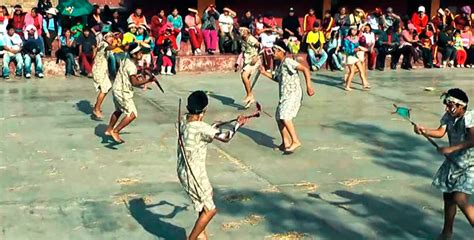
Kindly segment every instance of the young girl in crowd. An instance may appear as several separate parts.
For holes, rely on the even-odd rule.
[[[60,48],[56,53],[57,61],[61,60],[65,61],[66,67],[65,75],[66,77],[75,75],[74,68],[77,67],[75,63],[75,57],[74,53],[75,43],[75,39],[70,30],[68,29],[64,29],[63,34],[59,39],[60,41]]]
[[[162,60],[161,73],[163,75],[175,75],[172,73],[173,63],[171,57],[173,57],[174,53],[174,52],[171,40],[169,39],[165,39],[161,47]]]
[[[137,30],[136,41],[141,47],[141,50],[143,54],[142,60],[140,62],[140,67],[144,69],[151,67],[152,59],[151,52],[153,48],[153,42],[148,33],[148,26],[144,24],[141,24]]]
[[[342,65],[343,56],[342,53],[342,42],[339,31],[339,27],[335,27],[337,28],[334,28],[330,35],[330,37],[328,41],[327,48],[329,61],[329,65],[331,70],[337,70],[341,71],[344,69]]]
[[[368,68],[369,70],[373,70],[375,66],[376,58],[376,52],[374,48],[375,46],[376,38],[375,40],[375,35],[371,28],[370,24],[364,24],[362,29],[363,29],[362,35],[365,39],[365,43],[364,48],[365,46],[368,50],[366,54],[368,58]]]
[[[456,50],[456,67],[459,68],[464,67],[467,57],[467,54],[464,48],[462,36],[461,38],[461,32],[458,30],[455,31],[454,40],[454,47]]]
[[[264,65],[266,70],[268,71],[272,71],[273,69],[273,53],[272,49],[274,44],[277,39],[277,35],[273,34],[273,30],[270,28],[265,28],[265,29],[260,35],[260,40],[262,48],[263,54]]]

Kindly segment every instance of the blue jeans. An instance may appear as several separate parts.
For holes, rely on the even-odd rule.
[[[114,79],[117,73],[120,63],[120,61],[126,57],[125,54],[126,53],[120,53],[110,54],[108,58],[109,74],[110,72],[111,79]]]
[[[42,59],[39,53],[34,56],[35,63],[34,61],[35,67],[35,74],[37,75],[44,72],[43,71]],[[31,74],[31,71],[32,59],[29,54],[25,54],[24,58],[25,70],[25,74]]]
[[[332,55],[332,59],[335,66],[339,69],[343,68],[341,62],[342,64],[342,61],[343,57],[341,52],[337,52],[339,53],[335,53]]]
[[[75,58],[73,54],[71,53],[66,53],[64,60],[66,64],[66,75],[73,75],[75,74],[74,71]]]
[[[10,63],[12,60],[15,61],[16,65],[16,75],[21,76],[23,72],[24,63],[22,54],[21,53],[17,53],[13,56],[11,56],[7,53],[5,53],[3,57],[3,76],[6,77],[10,75],[10,66],[9,68]]]
[[[319,58],[318,60],[315,51],[312,50],[314,49],[309,48],[308,51],[308,55],[310,59],[310,65],[312,66],[316,66],[319,70],[321,67],[326,61],[328,57],[327,53],[322,49],[320,54],[318,54]]]

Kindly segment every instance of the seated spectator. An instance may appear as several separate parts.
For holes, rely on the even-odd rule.
[[[234,12],[228,8],[224,8],[223,10],[223,14],[220,15],[218,20],[219,22],[219,49],[221,53],[236,53],[237,49],[237,44],[234,33],[233,28],[234,21],[232,16],[236,14]],[[226,46],[231,46],[228,48],[224,47]]]
[[[137,26],[143,25],[147,25],[147,22],[145,17],[142,13],[142,9],[141,7],[137,7],[134,12],[134,13],[131,14],[127,20],[128,25],[129,24],[133,23],[134,24]]]
[[[467,54],[464,48],[463,44],[463,40],[461,36],[461,32],[458,30],[456,30],[454,34],[454,47],[456,50],[456,67],[459,68],[464,67],[467,57]]]
[[[470,26],[465,26],[463,31],[461,34],[461,35],[463,39],[463,44],[465,49],[467,53],[466,67],[469,68],[473,67],[474,61],[474,35],[472,31]]]
[[[215,5],[211,4],[205,10],[202,19],[203,21],[202,30],[205,43],[206,51],[211,55],[215,53],[218,46],[219,41],[218,34],[218,25],[217,21],[219,20],[220,16],[219,12],[215,9]]]
[[[342,53],[342,42],[339,31],[339,27],[335,27],[333,31],[332,31],[328,40],[327,48],[328,56],[329,60],[330,58],[329,65],[331,70],[337,70],[341,71],[344,69],[342,65],[343,54]]]
[[[101,10],[99,5],[94,5],[94,9],[92,13],[89,17],[88,22],[88,27],[93,34],[95,36],[96,36],[101,32],[102,28],[104,25],[104,23],[101,17]]]
[[[31,25],[33,25],[35,28],[39,36],[42,36],[42,32],[43,32],[42,28],[43,24],[43,16],[37,12],[37,8],[32,8],[30,12],[25,15],[25,21],[24,23],[25,27]]]
[[[156,15],[152,16],[150,26],[150,33],[156,40],[162,33],[163,35],[164,27],[167,22],[164,10],[160,10],[159,15]]]
[[[125,51],[126,50],[127,50],[129,45],[134,42],[136,42],[137,27],[135,24],[131,23],[128,27],[128,32],[127,32],[123,35],[122,42],[123,43],[121,43]]]
[[[8,25],[8,33],[5,37],[5,44],[3,58],[3,79],[10,79],[10,62],[14,61],[16,65],[16,77],[22,77],[24,63],[22,54],[21,54],[23,43],[22,38],[15,31],[14,25]]]
[[[434,34],[433,31],[430,31],[428,26],[424,29],[420,35],[421,49],[422,53],[422,57],[425,69],[426,68],[432,68],[433,66],[433,58],[432,49],[433,43],[432,38]]]
[[[22,50],[24,57],[25,73],[25,77],[30,80],[31,76],[31,66],[34,60],[35,70],[35,75],[40,78],[43,78],[44,76],[43,72],[42,57],[44,54],[44,44],[39,35],[38,31],[34,25],[27,25],[25,29],[25,39]]]
[[[308,12],[304,17],[303,22],[303,32],[306,34],[312,31],[314,24],[315,23],[317,19],[315,15],[315,12],[313,8],[310,8]]]
[[[255,32],[253,34],[256,36],[258,36],[264,31],[265,27],[264,23],[263,22],[263,17],[262,15],[258,15],[256,19],[255,26]]]
[[[454,18],[454,25],[457,30],[463,30],[466,25],[470,25],[472,24],[472,20],[471,18],[470,20],[471,10],[470,6],[466,5],[461,8],[461,13]]]
[[[199,55],[201,54],[201,50],[200,48],[202,44],[201,22],[201,18],[200,18],[197,10],[192,8],[188,8],[189,13],[185,18],[186,30],[189,34],[190,43],[192,48],[193,54],[195,55]]]
[[[44,16],[46,13],[46,11],[53,7],[51,0],[38,0],[37,7],[38,13],[39,13]]]
[[[290,8],[288,16],[287,16],[283,19],[282,26],[283,32],[284,30],[283,37],[284,39],[288,39],[290,36],[294,36],[299,40],[303,39],[301,37],[300,31],[301,33],[301,28],[299,20],[297,16],[295,16],[295,12],[294,8]]]
[[[414,26],[417,33],[420,34],[426,27],[429,21],[429,19],[425,12],[425,7],[423,6],[419,6],[417,13],[414,13],[411,19],[411,21]]]
[[[12,24],[15,30],[15,34],[16,33],[21,37],[23,37],[23,32],[25,21],[25,14],[22,9],[21,5],[15,5],[14,8],[14,13],[11,19],[10,20],[10,24]]]
[[[75,41],[74,37],[69,29],[64,29],[64,33],[59,37],[60,43],[60,49],[56,52],[57,61],[62,60],[65,62],[65,75],[66,77],[75,75],[74,69],[75,67],[75,57],[74,53]]]
[[[263,64],[265,68],[265,70],[269,72],[273,71],[273,53],[272,49],[276,40],[277,40],[277,35],[275,34],[274,33],[272,28],[266,28],[264,32],[261,33],[259,37],[260,37],[261,46],[263,51]]]
[[[75,20],[75,24],[72,26],[70,30],[73,37],[77,40],[83,33],[84,28],[84,24],[82,23],[82,19],[79,17],[78,17],[73,20]]]
[[[368,24],[364,24],[363,27],[362,35],[364,40],[364,44],[361,46],[363,46],[369,50],[365,53],[368,57],[368,68],[369,70],[373,70],[375,66],[376,62],[376,55],[375,46],[376,40],[375,35],[371,28],[372,27]]]
[[[330,10],[326,10],[325,14],[322,20],[322,28],[326,38],[330,38],[331,32],[332,34],[332,29],[335,25],[335,23],[334,19],[331,15],[331,11]]]
[[[142,58],[139,62],[139,66],[143,69],[146,69],[151,67],[152,63],[152,58],[151,54],[153,47],[154,43],[150,37],[149,34],[149,29],[147,25],[146,25],[141,24],[138,28],[136,38],[136,42],[141,46],[141,50],[143,54]]]
[[[119,36],[121,35],[119,33],[115,33],[114,37],[112,40],[111,45],[113,48],[110,53],[108,58],[109,68],[111,79],[115,79],[121,60],[125,58],[127,56],[126,55],[122,48],[122,40]]]
[[[376,42],[376,46],[378,50],[378,54],[376,60],[376,69],[382,71],[384,70],[385,64],[385,60],[387,55],[391,55],[391,63],[390,65],[391,69],[396,69],[397,62],[395,61],[395,57],[398,53],[399,45],[399,36],[394,30],[393,26],[389,26],[387,31],[382,31],[378,38]]]
[[[182,33],[181,32],[184,25],[183,22],[182,17],[177,13],[179,13],[177,9],[178,8],[174,8],[172,12],[167,18],[167,22],[172,24],[173,30],[174,31],[178,33],[176,39],[176,44],[178,48],[178,52],[180,50],[181,44]]]
[[[46,12],[46,16],[43,19],[43,36],[45,44],[45,55],[47,56],[51,56],[52,46],[53,42],[58,39],[62,32],[61,26],[58,22],[58,20],[56,17],[57,9],[53,8],[49,8]]]
[[[310,61],[309,62],[310,65],[312,70],[315,71],[319,70],[326,61],[327,59],[327,54],[323,48],[325,41],[324,33],[321,30],[320,24],[319,22],[315,22],[313,28],[313,30],[307,34],[306,42],[308,45],[308,56]],[[319,56],[319,59],[316,58]]]
[[[283,35],[283,29],[278,24],[272,12],[270,11],[269,11],[264,15],[263,19],[263,23],[265,28],[272,28],[274,32],[278,33],[279,35]]]
[[[240,18],[238,22],[240,27],[246,27],[252,32],[254,32],[254,28],[255,28],[254,24],[255,22],[255,18],[250,10],[247,10],[244,15]]]
[[[353,13],[350,14],[349,17],[350,24],[353,25],[357,26],[359,29],[364,24],[366,20],[366,16],[365,12],[361,9],[359,8],[355,8],[357,9],[354,9]]]
[[[342,38],[346,38],[344,37],[347,36],[350,25],[350,20],[348,15],[347,14],[347,8],[343,7],[342,6],[339,10],[339,13],[336,14],[334,18],[336,23],[337,24],[335,25],[340,27],[341,35]]]
[[[453,13],[451,12],[449,8],[445,8],[444,10],[446,18],[446,26],[445,30],[446,29],[450,26],[454,28],[455,28],[455,23],[454,21],[455,17]]]
[[[453,35],[452,36],[453,29],[452,27],[448,27],[445,29],[441,28],[439,33],[437,45],[438,45],[438,50],[442,55],[442,64],[439,66],[442,68],[449,66],[450,67],[454,67],[454,60],[456,57],[456,49],[454,48]]]
[[[414,56],[414,45],[418,43],[419,42],[418,35],[414,37],[414,33],[416,29],[414,25],[410,23],[407,27],[408,28],[404,29],[400,35],[400,45],[399,54],[395,54],[394,62],[398,62],[400,55],[403,55],[403,61],[401,65],[401,69],[409,70],[413,68],[411,63],[412,59]]]
[[[118,11],[116,10],[112,12],[111,27],[112,32],[116,33],[118,32],[124,34],[127,28],[127,24],[126,23],[121,17]]]
[[[367,23],[371,25],[370,26],[373,32],[377,35],[379,35],[381,31],[381,26],[383,26],[383,14],[382,9],[378,8],[374,8],[376,9],[368,15],[367,18]]]
[[[446,16],[444,10],[441,8],[439,8],[436,14],[431,20],[437,32],[439,28],[441,26],[446,26]]]
[[[82,75],[87,75],[88,77],[92,77],[92,69],[93,61],[97,45],[96,37],[92,35],[90,30],[87,28],[85,28],[83,34],[77,39],[77,43],[79,50],[79,60],[81,72]]]
[[[156,67],[158,72],[165,72],[167,75],[170,70],[172,74],[176,74],[175,66],[176,64],[176,54],[178,50],[178,47],[176,43],[176,36],[179,34],[175,31],[173,31],[173,26],[169,23],[166,27],[165,33],[157,39],[156,44],[155,53],[157,57]],[[165,68],[170,66],[169,62],[165,58],[169,59],[171,62],[171,69]]]

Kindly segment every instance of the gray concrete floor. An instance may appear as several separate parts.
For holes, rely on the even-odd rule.
[[[455,86],[465,89],[474,100],[473,70],[430,70],[371,72],[369,76],[373,89],[370,93],[357,90],[348,93],[339,88],[342,73],[323,72],[313,75],[316,94],[313,98],[306,97],[295,123],[304,146],[295,154],[286,157],[271,149],[281,141],[274,120],[264,115],[248,124],[229,144],[214,143],[209,148],[208,171],[215,190],[214,197],[219,212],[208,228],[212,239],[435,239],[443,224],[441,194],[430,186],[432,177],[443,160],[426,140],[412,133],[411,125],[390,114],[393,102],[411,107],[413,120],[428,126],[437,126],[443,110],[439,96],[442,91]],[[95,93],[90,79],[75,79],[13,80],[0,82],[0,137],[0,239],[181,239],[193,226],[196,215],[176,176],[176,137],[174,125],[177,113],[177,98],[185,98],[193,90],[202,89],[213,93],[206,121],[229,119],[245,111],[239,110],[244,91],[237,73],[214,73],[210,74],[182,74],[161,80],[167,94],[162,94],[156,89],[146,92],[137,89],[135,99],[139,113],[138,119],[126,129],[122,137],[128,142],[117,147],[102,135],[113,108],[112,99],[109,95],[104,103],[105,122],[92,121],[89,116]],[[278,98],[277,85],[262,77],[256,87],[256,95],[266,111],[273,115]],[[457,215],[455,229],[455,239],[473,239],[473,231],[462,214]],[[435,87],[436,91],[426,92],[424,87]],[[356,82],[354,88],[361,89]]]

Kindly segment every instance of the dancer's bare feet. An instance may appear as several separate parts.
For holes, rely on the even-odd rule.
[[[248,95],[243,101],[244,105],[245,104],[244,108],[246,108],[246,109],[250,107],[251,105],[252,104],[256,102],[254,96],[252,95]]]
[[[344,89],[344,90],[350,92],[348,91],[352,91],[352,88],[346,86]]]
[[[103,133],[107,136],[112,136],[112,131],[114,130],[110,129],[105,129],[107,130]]]
[[[285,149],[285,153],[290,154],[294,152],[296,152],[294,151],[301,147],[301,143],[299,142],[293,142],[293,144],[289,147]]]
[[[116,142],[120,144],[125,142],[120,138],[120,137],[119,133],[115,131],[112,131],[110,136],[114,139],[115,143]]]
[[[291,146],[285,146],[283,143],[279,145],[274,147],[273,150],[276,151],[283,151],[284,153],[285,149],[286,149],[290,147]]]
[[[94,120],[101,121],[103,116],[101,111],[93,110],[92,115],[92,117]]]

